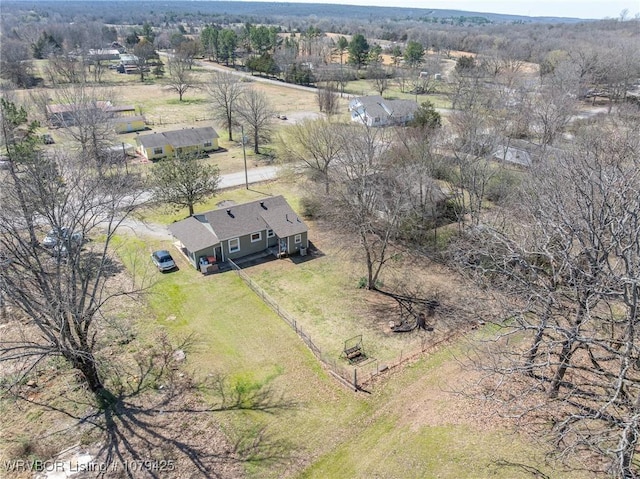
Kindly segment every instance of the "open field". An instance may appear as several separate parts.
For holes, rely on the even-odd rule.
[[[238,383],[268,385],[274,392],[296,405],[271,416],[258,417],[255,413],[229,417],[224,412],[214,419],[225,428],[248,428],[266,425],[274,438],[286,442],[292,456],[280,464],[254,465],[247,470],[249,477],[263,478],[278,477],[377,477],[481,477],[526,478],[526,473],[497,467],[500,459],[536,465],[544,469],[539,452],[520,437],[507,434],[497,419],[493,425],[486,421],[486,411],[476,409],[471,401],[446,391],[456,385],[455,376],[468,374],[454,362],[449,349],[407,367],[401,372],[385,379],[371,390],[372,394],[353,393],[343,388],[322,370],[292,331],[262,304],[233,272],[203,277],[179,258],[180,271],[162,276],[148,301],[157,317],[146,322],[146,327],[153,329],[162,328],[177,336],[195,333],[198,339],[196,350],[189,356],[187,368],[202,375],[223,371]],[[553,477],[572,477],[556,473]],[[149,244],[137,246],[147,250]]]
[[[434,318],[435,331],[400,335],[389,332],[388,321],[398,316],[394,304],[377,294],[356,288],[365,268],[358,260],[357,239],[336,233],[318,222],[309,221],[311,241],[320,253],[304,261],[278,260],[247,267],[246,272],[297,319],[321,349],[338,362],[345,339],[363,333],[365,351],[381,363],[394,360],[398,355],[446,337],[447,328],[458,325],[466,335],[460,342],[450,340],[366,386],[369,393],[356,393],[339,384],[326,372],[287,324],[277,317],[232,271],[204,277],[175,252],[179,270],[166,274],[154,274],[153,283],[133,314],[141,343],[149,342],[160,331],[176,341],[192,334],[196,341],[183,367],[199,380],[222,373],[236,389],[249,390],[264,388],[282,406],[270,413],[217,411],[186,424],[190,432],[196,429],[195,421],[203,423],[201,442],[210,441],[208,431],[223,430],[232,439],[234,432],[266,428],[270,439],[284,445],[286,453],[279,461],[247,464],[243,474],[250,478],[470,478],[525,479],[531,477],[522,464],[557,479],[576,477],[544,458],[545,449],[528,441],[526,436],[511,432],[509,422],[498,418],[490,407],[458,394],[461,387],[475,378],[474,372],[461,366],[458,359],[464,356],[465,340],[474,340],[474,333],[453,320],[474,320],[474,313],[491,314],[490,305],[472,288],[443,267],[407,258],[396,263],[382,279],[388,288],[407,277],[422,280],[425,292],[438,297],[447,308]],[[122,102],[140,104],[144,113],[159,121],[153,128],[174,129],[208,116],[207,103],[200,91],[181,104],[156,81],[146,84],[131,82],[118,91]],[[34,408],[27,413],[14,403],[0,400],[0,412],[13,420],[0,423],[0,437],[25,438],[46,438],[53,429],[62,431],[67,424],[59,415]],[[293,176],[247,189],[226,190],[197,209],[204,212],[224,200],[242,202],[282,193],[298,212],[305,180]],[[149,252],[161,248],[173,249],[170,241],[123,235],[117,242],[117,252],[130,276],[149,269]],[[256,83],[274,102],[274,110],[291,116],[317,110],[314,94]],[[227,159],[223,172],[241,170],[241,147],[221,141],[227,152],[212,155],[211,161]],[[141,219],[164,225],[186,216],[184,211],[172,212],[159,208],[140,212]],[[58,439],[57,448],[97,441],[96,435],[82,432]],[[64,390],[72,374],[67,370],[51,368],[51,391]],[[2,459],[8,456],[7,444],[0,441]],[[114,347],[109,354],[118,355],[126,346]],[[66,408],[64,396],[55,404]],[[250,156],[253,165],[261,160]],[[214,400],[203,391],[205,400]],[[82,404],[76,412],[84,413]]]
[[[123,144],[136,145],[135,139],[138,135],[177,129],[207,126],[213,126],[220,136],[219,143],[221,151],[211,154],[209,161],[218,165],[222,174],[236,172],[245,168],[239,128],[233,132],[234,141],[228,141],[228,133],[225,125],[221,125],[213,119],[211,103],[206,92],[206,85],[212,81],[213,71],[203,68],[197,68],[194,72],[202,88],[187,91],[184,97],[184,102],[180,102],[176,93],[168,90],[164,78],[156,79],[151,74],[145,82],[140,82],[139,75],[123,75],[110,70],[104,73],[104,83],[95,86],[97,94],[119,105],[135,105],[137,113],[144,115],[150,124],[149,130],[136,133],[114,135],[114,143],[117,147]],[[277,136],[278,130],[306,117],[317,117],[319,114],[316,93],[248,80],[244,83],[265,93],[273,107],[274,117],[272,124],[273,137]],[[67,148],[71,142],[62,129],[49,129],[44,126],[39,131],[51,135],[57,144],[46,146],[50,150]],[[246,151],[248,168],[263,166],[270,158],[254,154],[252,147],[247,146]],[[56,99],[55,89],[47,88],[41,90],[55,103]],[[28,92],[21,92],[24,99],[37,95],[40,90],[35,89]],[[281,120],[275,117],[279,114],[286,115],[290,120]],[[43,68],[43,60],[36,63],[39,70]],[[39,118],[42,125],[46,125],[45,118]],[[269,144],[265,142],[264,147],[268,148]]]
[[[520,436],[509,432],[508,423],[490,415],[492,410],[454,392],[474,373],[461,368],[455,357],[463,355],[455,343],[402,368],[370,385],[370,394],[354,393],[341,386],[324,371],[290,328],[269,310],[249,288],[232,272],[204,277],[176,254],[180,271],[159,276],[147,300],[153,314],[139,324],[143,332],[163,329],[178,338],[194,332],[197,336],[196,350],[189,355],[186,367],[200,376],[222,372],[237,382],[247,385],[267,385],[275,396],[285,398],[291,406],[272,415],[260,416],[253,412],[237,415],[221,413],[212,419],[227,431],[266,426],[274,439],[286,442],[290,456],[278,463],[249,465],[247,476],[258,478],[295,477],[305,478],[374,477],[428,477],[453,478],[466,477],[527,478],[529,474],[516,467],[499,467],[500,461],[536,467],[555,478],[574,477],[544,463],[543,451]],[[288,260],[272,261],[245,270],[297,316],[306,327],[313,328],[317,335],[314,339],[334,345],[336,355],[344,335],[357,327],[366,332],[376,328],[365,322],[370,294],[356,288],[357,274],[338,247],[328,247],[336,239],[326,236],[310,237],[322,246],[324,256],[297,265]],[[123,238],[122,257],[145,259],[151,249],[170,244],[153,240],[143,241]],[[295,184],[272,182],[261,188],[271,194],[285,193],[296,209],[298,195]],[[254,199],[262,193],[239,189],[225,192],[219,199],[241,201]],[[390,337],[387,345],[379,331],[374,331],[380,343],[372,346],[381,355],[396,341]],[[154,220],[162,219],[162,213],[156,213]],[[351,318],[343,317],[350,310]]]

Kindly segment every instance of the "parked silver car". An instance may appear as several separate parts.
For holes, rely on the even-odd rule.
[[[163,272],[173,270],[176,266],[175,262],[169,252],[165,250],[159,250],[151,253],[151,258],[154,264],[155,264],[159,271]]]
[[[56,247],[60,243],[65,243],[68,241],[74,245],[82,245],[84,238],[82,232],[72,232],[67,228],[62,228],[55,228],[49,231],[43,240],[42,245],[48,248]]]

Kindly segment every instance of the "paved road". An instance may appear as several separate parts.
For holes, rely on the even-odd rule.
[[[266,166],[264,167],[260,167],[247,170],[248,183],[251,184],[273,179],[277,177],[277,166]],[[221,175],[219,188],[223,189],[245,185],[245,171]]]
[[[229,73],[235,76],[249,79],[253,81],[261,82],[299,90],[317,93],[317,88],[293,84],[264,77],[257,75],[253,75],[247,72],[239,71],[235,69],[214,63],[202,61],[196,61],[194,64],[207,70]],[[164,52],[158,52],[160,56],[170,57],[171,54]]]
[[[120,228],[120,232],[137,236],[157,238],[163,240],[167,240],[172,238],[165,225],[161,225],[143,221],[130,217],[121,224]],[[278,171],[276,166],[265,166],[251,169],[247,171],[248,183],[253,184],[273,179],[277,177]],[[231,188],[245,185],[245,171],[221,175],[219,189]],[[142,202],[150,201],[152,197],[150,191],[140,197]]]

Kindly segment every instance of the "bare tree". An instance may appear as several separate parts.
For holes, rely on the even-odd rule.
[[[323,119],[307,120],[289,127],[284,134],[280,144],[281,156],[285,161],[302,164],[314,174],[319,174],[324,185],[326,194],[329,194],[330,186],[330,169],[340,156],[344,147],[343,143],[339,141],[340,132],[345,126]]]
[[[387,136],[389,130],[372,128],[364,125],[350,125],[344,128],[341,138],[343,149],[336,163],[334,185],[330,195],[326,195],[327,214],[333,224],[342,230],[355,235],[359,240],[367,271],[365,285],[367,289],[377,289],[380,275],[384,268],[394,256],[395,245],[394,241],[398,235],[398,225],[408,210],[407,190],[397,177],[397,170],[391,166],[386,157],[389,145]]]
[[[199,54],[201,49],[199,43],[194,40],[189,40],[180,43],[177,47],[175,56],[179,57],[187,66],[190,71],[195,63],[195,59]]]
[[[145,39],[143,39],[135,45],[133,51],[135,58],[135,64],[137,69],[140,76],[140,80],[144,82],[145,75],[149,69],[148,65],[150,60],[153,58],[157,58],[157,54],[154,47],[153,43],[149,42]]]
[[[32,73],[33,70],[30,55],[27,44],[21,41],[9,38],[4,38],[0,44],[0,77],[10,81],[18,87],[22,88],[32,86],[36,83]]]
[[[180,55],[177,54],[170,57],[167,63],[167,70],[169,74],[167,81],[168,89],[179,94],[179,101],[183,102],[183,95],[189,90],[198,88],[197,82],[191,70],[191,65],[189,61]]]
[[[77,84],[62,87],[56,90],[58,103],[66,109],[65,113],[55,118],[63,127],[61,132],[75,142],[80,148],[83,155],[103,161],[107,159],[110,146],[115,135],[115,131],[113,121],[114,115],[110,108],[112,104],[107,97],[111,95],[107,90],[95,88],[86,84]]]
[[[627,42],[622,40],[617,40],[614,44],[607,48],[607,51],[599,57],[599,62],[595,78],[597,85],[601,87],[604,94],[609,98],[609,112],[610,112],[614,102],[622,100],[626,98],[627,92],[631,89],[631,85],[640,73],[640,55],[637,48]]]
[[[453,199],[457,204],[459,226],[463,224],[466,214],[470,215],[473,225],[478,225],[480,221],[488,184],[496,173],[497,169],[490,159],[501,139],[500,130],[500,125],[496,125],[491,115],[491,98],[482,89],[480,84],[472,83],[473,87],[461,91],[458,97],[459,109],[450,116],[451,129],[453,133],[450,148],[453,156],[452,160],[456,166],[456,174],[449,180],[451,190],[456,192]]]
[[[551,146],[558,136],[568,124],[576,109],[576,101],[579,85],[578,73],[575,69],[574,65],[564,62],[554,69],[553,73],[543,77],[540,90],[532,94],[534,98],[530,100],[533,123],[533,128],[538,130],[538,135],[543,146]]]
[[[213,104],[213,114],[215,119],[226,124],[228,132],[228,137],[229,141],[233,141],[232,131],[234,123],[234,114],[236,111],[236,104],[242,93],[243,88],[239,78],[231,73],[221,72],[216,72],[213,77],[212,83],[208,85],[207,90]]]
[[[317,95],[319,108],[320,112],[322,112],[330,116],[335,115],[339,112],[339,103],[337,93],[334,88],[330,86],[324,87],[319,87],[317,91]]]
[[[1,99],[1,127],[9,168],[1,191],[3,208],[0,212],[0,248],[9,260],[0,270],[0,274],[6,294],[13,307],[30,319],[30,325],[40,334],[25,334],[21,340],[0,342],[0,361],[22,362],[21,374],[26,375],[44,359],[55,356],[62,357],[81,374],[82,380],[102,405],[112,404],[113,396],[105,387],[100,365],[94,353],[96,346],[101,340],[100,325],[104,308],[113,298],[134,291],[106,288],[107,279],[114,273],[117,262],[109,246],[120,224],[131,213],[138,198],[136,176],[126,174],[117,167],[97,170],[95,159],[84,155],[75,158],[68,156],[44,156],[39,153],[35,133],[36,124],[28,123],[26,110]],[[51,230],[52,241],[45,246],[40,240],[46,230]],[[101,237],[94,243],[85,245],[83,240],[92,236]]]
[[[587,466],[621,479],[636,477],[640,471],[635,456],[640,438],[640,426],[637,420],[640,377],[638,373],[639,341],[637,326],[640,289],[638,281],[640,258],[640,204],[637,199],[640,183],[640,145],[637,124],[593,125],[578,134],[574,148],[562,154],[557,152],[534,171],[531,180],[521,192],[522,202],[506,221],[472,231],[471,240],[458,253],[464,265],[484,282],[491,282],[505,294],[504,313],[510,320],[499,324],[501,334],[491,355],[491,360],[484,363],[486,394],[504,401],[511,413],[523,418],[523,423],[536,425],[551,433],[560,454],[565,457],[585,454],[598,460],[588,462]],[[506,338],[515,336],[519,340],[508,345]]]
[[[90,70],[93,66],[93,81],[100,84],[103,80],[104,73],[108,71],[109,62],[100,56],[97,55],[92,58],[88,59],[87,64],[87,68]]]
[[[78,83],[86,81],[86,71],[84,61],[78,58],[74,55],[59,52],[59,53],[50,55],[45,70],[53,84],[64,83]]]
[[[388,74],[386,70],[380,62],[371,62],[367,67],[367,77],[371,82],[372,85],[381,96],[389,86],[389,81]]]
[[[448,176],[453,176],[455,165],[444,159],[438,151],[439,132],[434,129],[408,128],[400,131],[389,157],[394,159],[394,164],[398,174],[398,182],[404,185],[407,195],[407,200],[410,205],[410,212],[404,220],[400,234],[405,238],[419,245],[432,233],[434,244],[437,240],[437,235],[440,219],[440,209],[447,196],[441,184],[438,180]]]
[[[259,154],[259,144],[261,139],[268,138],[273,117],[273,108],[265,94],[253,88],[250,88],[243,91],[242,95],[237,102],[237,112],[241,119],[249,128],[253,137],[254,153]]]
[[[398,87],[403,94],[409,85],[410,81],[410,73],[408,69],[399,67],[395,67],[394,70],[393,76],[395,83]]]

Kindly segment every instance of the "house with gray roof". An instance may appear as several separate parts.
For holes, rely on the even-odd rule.
[[[204,264],[223,262],[229,259],[233,260],[269,250],[277,256],[305,253],[308,246],[308,227],[281,195],[246,203],[222,208],[195,215],[172,224],[168,228],[193,266],[197,268]]]
[[[102,121],[123,122],[127,122],[132,123],[132,117],[136,122],[141,120],[143,130],[145,126],[145,121],[143,116],[135,116],[136,110],[134,105],[114,105],[109,101],[98,100],[84,103],[52,104],[46,105],[47,119],[51,127],[58,128],[72,127],[83,123],[89,115],[98,116]],[[132,129],[128,131],[136,131]]]
[[[491,155],[492,159],[518,166],[528,168],[532,166],[532,161],[530,152],[525,149],[509,145],[498,145]]]
[[[370,126],[406,125],[408,122],[412,121],[419,105],[414,101],[410,100],[389,100],[377,95],[375,96],[365,96],[352,99],[349,104],[349,108],[352,121],[360,122]]]
[[[192,153],[210,152],[219,149],[218,140],[219,136],[213,127],[202,127],[200,128],[189,128],[136,136],[137,151],[148,160],[153,160],[171,156]]]
[[[490,159],[523,168],[528,168],[541,161],[546,158],[559,157],[563,155],[564,151],[555,147],[538,145],[525,140],[515,139],[503,139],[502,141],[498,140],[495,149],[491,150]]]

